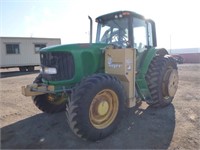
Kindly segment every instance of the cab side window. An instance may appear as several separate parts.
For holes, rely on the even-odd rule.
[[[133,20],[133,27],[134,43],[134,48],[135,48],[139,51],[137,52],[142,52],[145,47],[146,46],[148,45],[147,40],[147,29],[145,21],[141,19],[135,18]]]

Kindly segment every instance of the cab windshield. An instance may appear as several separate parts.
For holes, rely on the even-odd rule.
[[[107,21],[102,24],[99,23],[98,25],[97,32],[97,38],[96,42],[98,43],[102,43],[113,44],[123,48],[128,46],[129,45],[128,32],[128,18],[119,18],[121,19],[117,19],[109,20]]]
[[[107,20],[103,22],[98,23],[97,32],[96,42],[99,43],[113,44],[119,47],[123,48],[127,48],[129,47],[137,49],[138,52],[141,52],[145,50],[147,46],[153,46],[151,24],[147,21],[144,19],[136,17],[130,16],[129,17],[125,17],[114,19]]]

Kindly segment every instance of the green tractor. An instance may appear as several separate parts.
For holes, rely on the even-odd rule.
[[[137,103],[143,101],[154,107],[163,107],[168,105],[172,102],[178,87],[178,71],[176,62],[168,53],[166,49],[156,49],[157,44],[156,39],[156,30],[154,20],[146,19],[143,16],[131,11],[116,11],[96,18],[97,25],[96,42],[92,44],[92,20],[89,16],[90,22],[90,43],[75,44],[61,45],[43,48],[40,52],[41,66],[41,72],[32,84],[22,87],[22,93],[26,96],[31,96],[36,106],[45,113],[53,113],[66,111],[66,117],[69,125],[72,130],[77,136],[87,140],[96,141],[106,137],[112,133],[116,128],[120,120],[125,109],[134,107]]]

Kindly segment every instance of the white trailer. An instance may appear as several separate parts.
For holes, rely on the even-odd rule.
[[[40,65],[40,60],[39,51],[41,48],[53,45],[59,45],[61,44],[61,40],[58,38],[46,38],[18,37],[0,37],[0,62],[0,68],[9,68],[18,67],[20,71],[34,71],[34,67]]]

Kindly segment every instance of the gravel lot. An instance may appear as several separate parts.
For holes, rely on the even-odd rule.
[[[21,148],[26,149],[71,149],[75,148],[90,149],[170,149],[188,149],[195,150],[200,149],[200,64],[183,64],[178,66],[179,68],[179,87],[173,102],[171,105],[162,109],[155,109],[148,107],[147,103],[142,103],[142,105],[128,110],[116,131],[112,135],[105,139],[97,142],[88,142],[78,138],[72,133],[67,124],[65,116],[65,113],[61,113],[50,115],[42,112],[36,108],[30,97],[26,97],[21,94],[21,86],[26,85],[31,83],[37,75],[38,70],[31,74],[29,73],[21,73],[15,69],[8,69],[10,70],[1,69],[0,90],[1,95],[0,104],[0,116],[1,138],[1,148],[13,149],[17,149]]]

